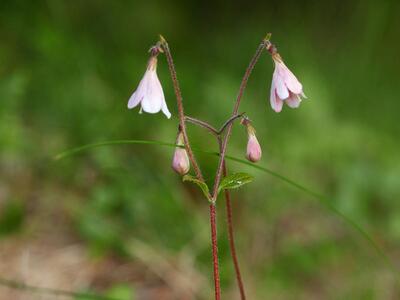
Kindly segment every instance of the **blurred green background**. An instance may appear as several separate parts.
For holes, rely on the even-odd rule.
[[[170,121],[162,115],[138,114],[138,109],[127,111],[126,104],[144,72],[148,57],[147,51],[161,33],[168,39],[174,57],[188,115],[207,120],[218,128],[230,114],[242,75],[259,42],[269,32],[287,64],[302,82],[308,99],[296,111],[286,107],[280,115],[273,112],[268,100],[273,64],[267,52],[262,56],[249,82],[241,109],[253,120],[264,155],[261,164],[330,197],[333,205],[364,228],[390,257],[395,268],[400,269],[400,174],[399,137],[400,1],[249,1],[245,2],[207,1],[68,1],[54,0],[42,1],[2,0],[0,4],[0,274],[35,285],[79,291],[91,291],[124,299],[211,299],[213,291],[207,203],[195,186],[181,182],[170,168],[173,148],[137,145],[98,148],[74,157],[55,162],[51,158],[60,151],[84,144],[116,139],[144,139],[174,142],[178,120],[175,100],[165,58],[160,55],[158,73],[173,117]],[[256,177],[255,181],[232,195],[239,257],[249,299],[400,299],[393,273],[360,234],[315,200],[267,174],[229,162],[230,171],[247,171]],[[224,204],[221,198],[218,204],[219,241],[223,299],[238,299],[226,235]],[[243,159],[247,138],[244,129],[235,125],[228,153]],[[202,130],[189,125],[192,145],[214,151],[218,147]],[[0,299],[53,299],[0,287]],[[199,155],[208,182],[212,183],[217,159]]]

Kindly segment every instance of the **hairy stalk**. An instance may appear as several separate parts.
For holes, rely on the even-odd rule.
[[[237,119],[243,116],[246,113],[240,113],[242,114],[235,115],[229,118],[222,126],[218,132],[218,135],[221,135],[227,127],[230,124]]]
[[[176,97],[178,110],[180,127],[183,135],[185,147],[189,157],[192,166],[196,174],[196,176],[200,181],[204,182],[203,176],[199,166],[196,160],[190,145],[189,140],[187,133],[185,121],[185,117],[183,105],[183,99],[181,93],[173,60],[168,44],[163,37],[161,39],[161,45],[164,52],[166,56],[169,69]]]
[[[249,78],[251,73],[255,66],[264,49],[270,44],[268,38],[264,38],[258,48],[256,52],[251,60],[249,65],[247,68],[241,83],[232,114],[233,118],[238,112],[241,100]],[[227,125],[225,138],[222,143],[222,147],[221,151],[220,158],[216,174],[213,188],[212,197],[213,201],[215,201],[217,197],[219,184],[220,184],[222,173],[224,161],[226,153],[227,146],[231,133],[233,124],[232,122]]]
[[[246,299],[245,291],[238,260],[236,252],[236,248],[235,244],[234,233],[233,221],[231,201],[230,194],[229,190],[224,190],[227,218],[228,232],[228,236],[231,255],[235,271],[236,278],[240,293],[241,299],[244,300]],[[226,173],[224,172],[224,176],[226,176]]]
[[[213,126],[206,122],[192,117],[186,116],[185,115],[185,119],[186,121],[204,128],[206,129],[215,136],[218,136],[219,132],[218,130],[213,127]]]
[[[233,122],[244,115],[244,113],[242,113],[231,117],[223,124],[219,130],[215,129],[213,126],[206,122],[186,115],[185,117],[185,121],[189,122],[198,126],[202,127],[206,129],[215,136],[219,139],[220,135],[222,134],[229,124]]]
[[[211,202],[209,207],[210,215],[211,234],[212,244],[213,267],[214,273],[215,298],[215,299],[220,300],[221,298],[220,285],[220,280],[218,264],[218,256],[217,235],[216,214],[216,206],[215,202]]]
[[[176,96],[179,114],[180,127],[184,138],[185,147],[192,165],[196,174],[198,180],[204,182],[203,176],[190,146],[189,141],[186,130],[185,115],[184,113],[182,96],[180,90],[175,68],[170,50],[168,44],[165,39],[161,35],[161,40],[160,42],[166,56],[173,84]],[[218,255],[217,235],[216,214],[216,206],[214,201],[210,205],[210,220],[211,234],[212,252],[213,262],[214,280],[215,300],[220,300],[221,295],[219,270]]]
[[[225,188],[224,192],[226,208],[228,235],[229,244],[231,256],[234,267],[237,282],[240,293],[241,300],[245,300],[246,298],[244,286],[241,274],[238,260],[236,252],[236,248],[235,244],[234,233],[233,221],[230,191]],[[224,159],[222,173],[225,178],[227,175],[227,171],[226,162]],[[219,142],[220,152],[222,147],[222,142],[221,138],[218,139]]]

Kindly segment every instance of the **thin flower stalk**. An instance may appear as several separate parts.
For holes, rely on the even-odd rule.
[[[187,152],[192,166],[195,172],[196,176],[200,181],[204,182],[204,178],[191,148],[189,140],[187,133],[185,121],[185,117],[183,105],[183,100],[180,89],[174,64],[173,60],[168,44],[164,38],[160,35],[160,44],[162,48],[165,53],[171,77],[177,102],[178,112],[180,127],[182,131],[184,142],[185,147]]]

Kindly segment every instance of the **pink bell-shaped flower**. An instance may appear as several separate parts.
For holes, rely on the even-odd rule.
[[[185,148],[177,147],[176,147],[172,163],[172,167],[175,172],[181,175],[184,175],[188,173],[190,169],[190,163],[188,155]],[[178,134],[177,138],[176,143],[179,147],[184,145],[184,139],[181,130]]]
[[[270,102],[272,107],[275,112],[281,112],[284,101],[290,108],[295,108],[299,107],[301,101],[301,97],[307,98],[303,92],[302,85],[295,76],[288,68],[283,61],[278,53],[273,53],[272,57],[275,63],[275,68],[272,81],[271,88]]]
[[[146,71],[135,92],[133,93],[128,102],[128,108],[131,109],[135,107],[139,104],[141,105],[140,113],[145,112],[154,114],[159,112],[160,110],[169,118],[172,116],[168,109],[166,103],[162,87],[157,75],[156,68],[157,70],[157,59],[156,55],[152,55],[149,60],[148,66]]]

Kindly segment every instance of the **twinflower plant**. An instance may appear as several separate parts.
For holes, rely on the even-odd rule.
[[[185,113],[183,100],[170,48],[166,40],[161,35],[159,41],[149,50],[150,56],[146,71],[136,90],[128,100],[128,109],[141,105],[140,112],[157,113],[161,111],[170,119],[171,114],[168,109],[161,84],[156,73],[158,55],[165,54],[176,98],[179,122],[176,143],[176,147],[172,161],[172,167],[175,172],[182,176],[183,181],[191,182],[199,186],[209,204],[209,209],[211,233],[211,242],[215,299],[219,300],[221,296],[217,238],[216,212],[217,198],[220,193],[224,193],[227,215],[228,231],[231,254],[241,299],[246,299],[244,285],[242,279],[235,247],[230,190],[240,187],[252,181],[253,177],[245,173],[239,173],[229,174],[225,161],[228,144],[235,121],[240,120],[242,125],[246,127],[248,138],[246,157],[250,162],[255,163],[261,160],[262,152],[260,144],[256,136],[256,131],[249,117],[238,111],[249,78],[258,60],[263,52],[270,54],[275,64],[275,69],[271,86],[270,102],[274,112],[281,112],[284,101],[291,108],[299,108],[301,97],[305,98],[302,85],[284,63],[275,46],[270,40],[271,36],[269,33],[261,42],[257,49],[246,70],[240,85],[238,94],[234,103],[231,115],[218,130],[206,121],[189,116]],[[186,126],[189,123],[202,127],[216,138],[219,146],[219,160],[212,189],[207,185],[199,164],[192,150]],[[192,167],[194,175],[188,174]]]

